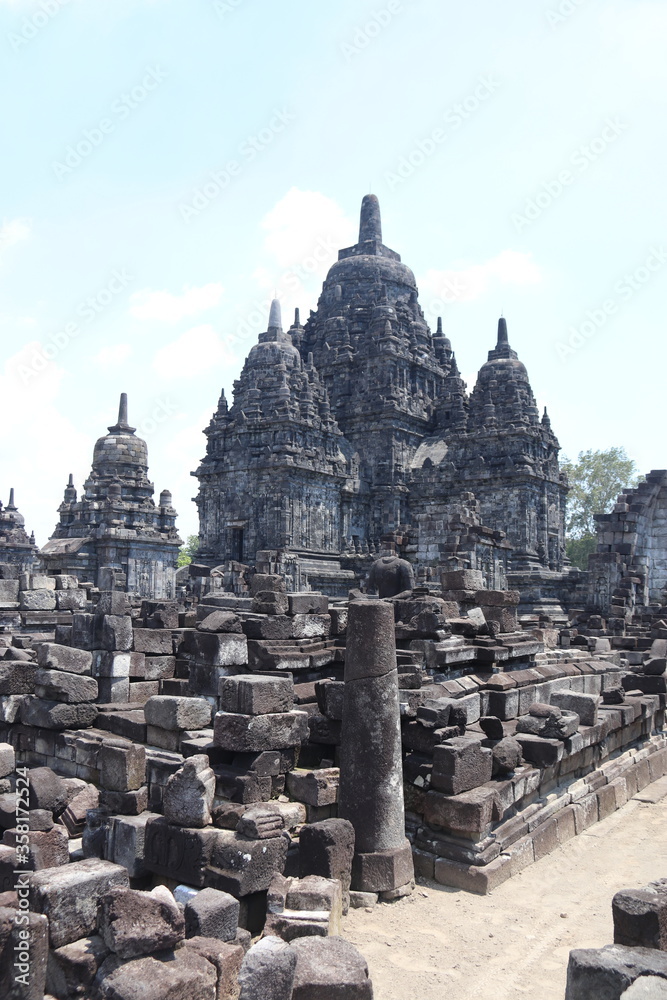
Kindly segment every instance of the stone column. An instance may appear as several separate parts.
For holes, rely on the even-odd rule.
[[[414,877],[411,848],[405,834],[400,721],[393,606],[383,601],[356,601],[350,603],[347,631],[344,700],[340,762],[339,816],[350,821],[355,829],[355,851],[352,875],[352,889],[396,896],[397,889],[408,888]]]

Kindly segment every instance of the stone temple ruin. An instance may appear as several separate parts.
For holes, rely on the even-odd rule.
[[[447,340],[425,326],[410,273],[381,242],[377,202],[366,198],[359,244],[341,253],[309,322],[283,333],[277,304],[239,379],[231,409],[223,398],[207,432],[208,452],[199,470],[203,546],[187,586],[171,589],[178,541],[169,494],[154,506],[145,446],[128,423],[124,396],[117,422],[98,443],[83,497],[68,485],[54,537],[38,555],[12,500],[0,514],[6,556],[0,574],[0,998],[50,1000],[369,1000],[374,994],[367,962],[341,934],[348,909],[400,903],[420,881],[484,895],[608,816],[667,772],[667,547],[665,543],[667,472],[654,472],[599,519],[598,549],[588,574],[570,572],[562,553],[564,484],[549,423],[537,415],[525,372],[508,343],[505,323],[468,399]],[[641,979],[667,979],[664,886],[661,882],[614,897],[615,943],[603,949],[571,952],[566,1000],[646,997]]]

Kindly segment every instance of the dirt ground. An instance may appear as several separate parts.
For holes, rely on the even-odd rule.
[[[639,887],[667,873],[667,777],[646,788],[625,807],[497,888],[484,898],[422,880],[411,897],[368,910],[353,910],[343,921],[343,936],[358,946],[368,961],[376,1000],[522,1000],[539,995],[540,1000],[564,1000],[568,952],[573,948],[602,946],[613,941],[611,899],[620,888]]]

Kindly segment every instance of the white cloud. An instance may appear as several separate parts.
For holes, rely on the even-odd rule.
[[[237,361],[210,323],[189,329],[181,336],[158,350],[153,359],[153,368],[158,375],[165,379],[193,377],[199,373],[203,367],[207,369],[227,361]]]
[[[428,270],[420,282],[422,297],[431,295],[445,303],[472,301],[481,298],[496,286],[539,284],[542,280],[542,271],[532,258],[532,254],[506,249],[496,256],[483,263],[470,265],[459,269]]]
[[[130,315],[142,320],[155,320],[167,323],[176,323],[185,317],[191,317],[216,306],[219,302],[223,292],[222,284],[215,282],[199,287],[185,287],[182,295],[175,295],[167,291],[154,291],[150,289],[144,289],[132,294],[131,299]]]
[[[131,345],[125,344],[116,344],[102,347],[93,360],[98,364],[104,367],[110,367],[120,365],[132,355],[133,351]]]
[[[26,221],[21,219],[13,219],[15,220],[4,221],[0,227],[0,250],[6,249],[26,239],[30,236],[30,228]]]

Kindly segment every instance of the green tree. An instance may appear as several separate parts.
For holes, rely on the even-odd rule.
[[[180,549],[177,564],[178,568],[188,565],[192,562],[199,548],[199,537],[196,535],[189,535],[186,542]]]
[[[596,523],[594,517],[595,513],[608,513],[613,507],[617,497],[624,489],[635,486],[638,480],[636,467],[623,448],[614,447],[603,451],[590,450],[579,453],[576,464],[565,459],[561,465],[561,470],[567,473],[570,486],[566,510],[566,551],[574,565],[581,569],[587,569],[588,555],[596,549]]]

